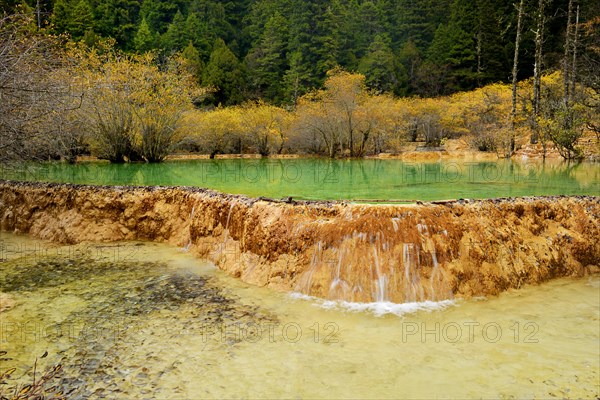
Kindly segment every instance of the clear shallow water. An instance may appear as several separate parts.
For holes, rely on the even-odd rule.
[[[232,159],[176,161],[159,164],[131,164],[83,163],[75,165],[60,163],[34,164],[17,168],[4,167],[0,172],[0,177],[6,179],[108,185],[151,185],[204,187],[230,193],[279,198],[291,196],[298,199],[343,200],[434,200],[468,198],[487,198],[544,195],[600,195],[600,164],[592,163],[570,164],[565,162],[543,163],[538,162],[520,163],[508,160],[493,162],[448,161],[432,163],[409,163],[398,160],[334,160],[305,158],[301,159]]]
[[[498,297],[420,306],[422,310],[394,307],[383,313],[388,305],[362,307],[350,304],[334,304],[245,285],[177,248],[150,243],[91,244],[58,248],[26,237],[1,233],[0,291],[17,305],[1,314],[0,350],[9,351],[0,369],[17,368],[15,377],[26,373],[36,357],[48,350],[49,356],[40,360],[39,368],[60,363],[64,366],[57,385],[75,389],[74,398],[150,398],[502,398],[594,398],[600,394],[600,277],[561,279],[543,285],[505,293]]]

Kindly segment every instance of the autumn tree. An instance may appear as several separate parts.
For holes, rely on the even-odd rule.
[[[584,131],[584,124],[586,117],[586,109],[580,104],[576,103],[566,104],[564,97],[564,76],[559,71],[542,78],[542,86],[540,115],[537,120],[540,140],[549,140],[554,144],[562,157],[569,160],[582,158],[582,151],[578,146],[578,142]]]
[[[326,154],[333,159],[339,152],[346,152],[351,157],[363,155],[372,127],[372,119],[364,105],[368,95],[366,88],[364,75],[349,73],[340,69],[336,69],[329,72],[323,90],[313,92],[303,97],[298,107],[298,129],[309,135],[318,135],[326,150]]]
[[[286,139],[285,132],[287,120],[287,112],[280,108],[261,103],[255,104],[247,104],[239,108],[241,124],[244,135],[248,140],[254,151],[263,156],[267,156],[274,153],[281,153]]]
[[[471,145],[478,150],[491,152],[495,151],[502,156],[508,157],[513,153],[511,148],[514,128],[511,122],[510,109],[512,93],[508,85],[500,84],[493,84],[467,93],[457,93],[451,97],[452,104],[450,108],[459,118],[446,124],[450,131],[467,134],[470,138]]]
[[[390,95],[383,94],[368,97],[362,107],[362,114],[368,117],[368,124],[370,132],[368,140],[364,142],[363,154],[399,153],[406,140],[405,132],[407,121],[407,112],[404,102],[396,100]]]
[[[115,162],[136,161],[159,162],[164,159],[177,139],[178,124],[184,111],[191,109],[193,97],[202,94],[195,88],[192,77],[185,68],[182,60],[177,58],[168,59],[166,69],[159,69],[152,54],[136,55],[125,55],[109,47],[99,51],[92,49],[77,49],[73,53],[80,58],[81,68],[78,77],[86,89],[84,113],[87,117],[86,123],[90,132],[90,143],[97,156]]]
[[[78,131],[77,121],[71,113],[80,106],[81,96],[71,80],[64,76],[63,71],[72,65],[63,52],[61,39],[38,31],[31,14],[17,14],[0,18],[0,93],[0,161],[32,159],[64,158],[72,160],[84,150]]]
[[[433,99],[426,99],[425,101],[421,102],[419,112],[416,117],[415,123],[416,127],[416,134],[424,139],[426,146],[431,147],[439,147],[446,133],[446,129],[442,123],[442,116],[441,114],[443,110]]]
[[[188,142],[193,142],[195,148],[202,153],[209,154],[212,160],[217,154],[232,153],[241,153],[244,143],[247,141],[243,134],[241,115],[239,107],[219,107],[210,111],[205,111],[195,110],[186,114],[183,119],[182,124],[182,133],[188,138]]]

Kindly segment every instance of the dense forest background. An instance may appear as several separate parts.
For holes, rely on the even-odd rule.
[[[367,87],[381,93],[392,93],[398,96],[438,96],[481,87],[492,82],[510,82],[516,33],[518,4],[504,0],[305,0],[26,0],[31,10],[38,15],[38,24],[59,34],[67,33],[75,40],[92,45],[101,38],[113,37],[119,49],[134,53],[156,51],[163,60],[178,52],[194,62],[194,73],[199,85],[218,88],[206,101],[214,104],[231,105],[259,99],[278,105],[295,105],[298,98],[312,89],[322,87],[328,71],[336,66],[365,75]],[[567,24],[568,0],[543,0],[546,18],[543,47],[545,69],[559,68],[564,52],[564,34]],[[526,0],[524,9],[518,78],[523,79],[533,75],[535,46],[535,26],[541,0]],[[580,24],[599,15],[599,2],[580,0]],[[13,0],[1,0],[2,9],[10,13],[20,2]]]
[[[0,161],[60,159],[75,163],[81,155],[117,162],[160,162],[173,153],[232,154],[311,154],[336,158],[400,153],[412,147],[443,150],[448,140],[460,139],[460,146],[508,157],[530,150],[544,157],[552,151],[567,159],[600,159],[600,2],[589,0],[421,0],[239,0],[24,0],[0,0]]]

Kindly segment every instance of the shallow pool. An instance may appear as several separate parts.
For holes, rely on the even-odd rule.
[[[37,358],[37,377],[55,364],[63,367],[47,385],[55,391],[70,392],[72,398],[355,398],[552,398],[594,398],[600,395],[600,276],[557,280],[547,284],[504,293],[498,297],[437,303],[396,306],[332,303],[245,285],[180,249],[153,243],[84,244],[60,247],[14,234],[0,233],[0,300],[8,309],[1,313],[0,351],[8,352],[1,357],[0,371],[16,368],[8,384],[32,382],[32,366]]]

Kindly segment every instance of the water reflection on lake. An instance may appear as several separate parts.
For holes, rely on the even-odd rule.
[[[298,159],[232,159],[175,161],[158,164],[134,164],[82,163],[75,165],[60,163],[30,164],[16,168],[3,167],[0,176],[5,179],[111,185],[150,185],[206,187],[230,193],[279,198],[290,196],[299,199],[355,200],[432,200],[466,198],[486,198],[543,195],[600,195],[600,163],[532,162],[525,163],[502,159],[496,162],[452,161],[425,163],[370,159],[350,160],[334,160],[311,158]]]

